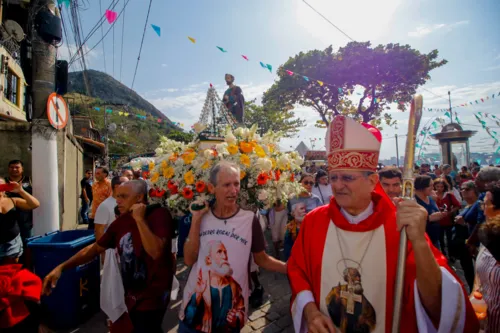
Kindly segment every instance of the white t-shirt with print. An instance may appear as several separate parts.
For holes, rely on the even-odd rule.
[[[265,243],[261,227],[258,220],[253,212],[240,209],[234,216],[226,219],[217,218],[211,210],[203,217],[200,227],[200,247],[197,262],[193,265],[184,290],[183,301],[180,308],[179,317],[184,324],[192,329],[206,332],[225,331],[230,328],[234,331],[238,331],[245,325],[248,309],[249,285],[249,260],[251,252],[262,252],[265,248]],[[235,318],[232,322],[228,322],[228,317]]]

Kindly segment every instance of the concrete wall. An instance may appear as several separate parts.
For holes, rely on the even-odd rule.
[[[82,148],[70,133],[71,128],[66,128],[65,130],[59,131],[57,136],[58,154],[58,170],[53,170],[58,173],[59,199],[60,219],[59,223],[61,230],[66,230],[75,229],[77,225],[80,202],[79,196],[81,191],[79,182],[84,177],[84,156]],[[0,176],[7,176],[7,168],[8,161],[15,159],[21,159],[24,163],[25,175],[31,176],[32,165],[31,152],[29,148],[31,143],[31,137],[30,124],[26,123],[12,122],[0,122],[0,165]]]
[[[7,176],[8,166],[8,162],[11,160],[18,159],[23,161],[25,174],[31,175],[31,152],[29,148],[31,143],[30,123],[12,122],[0,122],[0,176],[4,177]]]

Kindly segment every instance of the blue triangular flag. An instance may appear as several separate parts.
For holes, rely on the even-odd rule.
[[[95,107],[93,108],[97,111],[100,111],[100,107]]]
[[[267,66],[262,62],[260,62],[261,67],[265,69],[267,69]]]
[[[303,77],[305,81],[309,81],[309,78],[307,76],[303,76]]]
[[[106,109],[105,112],[108,113],[112,113],[112,109]]]
[[[267,69],[272,73],[272,66],[270,64],[266,64]]]
[[[70,0],[58,0],[58,4],[61,6],[63,4],[67,5],[66,6],[67,9],[70,5]]]
[[[156,32],[158,36],[161,36],[161,28],[159,26],[152,24],[151,25],[151,26],[155,32]]]
[[[227,52],[224,48],[217,46],[216,46],[221,52],[226,53]]]

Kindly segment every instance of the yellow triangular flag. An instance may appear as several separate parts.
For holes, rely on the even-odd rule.
[[[127,118],[129,115],[129,113],[124,113],[124,114]]]
[[[323,86],[324,82],[317,80],[318,84],[321,86]]]
[[[188,38],[192,43],[196,43],[196,39],[188,36]]]
[[[123,112],[120,111],[119,114],[121,117],[123,114]]]
[[[351,90],[348,90],[348,96],[352,95],[351,94]]]

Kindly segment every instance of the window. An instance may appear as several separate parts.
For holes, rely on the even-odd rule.
[[[18,88],[19,78],[14,72],[9,69],[7,69],[7,73],[5,74],[4,91],[4,97],[14,104],[18,106]]]

